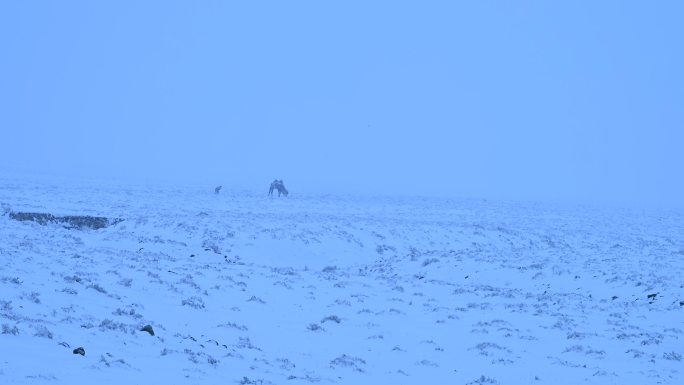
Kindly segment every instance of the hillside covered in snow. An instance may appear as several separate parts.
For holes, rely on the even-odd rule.
[[[582,384],[684,384],[684,217],[681,213],[498,202],[460,199],[311,196],[268,197],[264,194],[207,189],[34,181],[0,178],[0,362],[0,384],[74,383],[119,384]],[[96,229],[28,219],[16,213],[44,213],[56,217],[87,216],[108,218],[107,226]]]

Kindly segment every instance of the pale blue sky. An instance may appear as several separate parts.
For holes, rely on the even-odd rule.
[[[684,162],[684,1],[601,1],[304,1],[164,1],[5,1],[0,4],[0,120],[3,148],[0,154],[0,170],[201,183],[266,190],[272,178],[283,178],[292,192],[398,193],[496,198],[589,201],[684,206]]]

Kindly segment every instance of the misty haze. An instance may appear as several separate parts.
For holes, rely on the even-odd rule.
[[[262,384],[681,384],[684,380],[684,178],[684,71],[682,4],[671,0],[650,4],[632,1],[554,3],[508,2],[270,2],[252,3],[162,1],[74,2],[6,2],[0,5],[0,247],[0,384],[73,383]]]

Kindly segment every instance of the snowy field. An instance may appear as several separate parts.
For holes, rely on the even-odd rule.
[[[507,203],[466,199],[364,198],[328,195],[267,198],[265,192],[245,193],[226,190],[215,196],[212,188],[124,186],[0,177],[0,328],[0,384],[66,383],[131,384],[680,384],[684,383],[684,217],[681,212],[647,211]],[[124,220],[102,230],[77,229],[10,219],[15,212],[102,216]],[[141,329],[150,324],[155,335]],[[80,346],[86,355],[73,353]]]

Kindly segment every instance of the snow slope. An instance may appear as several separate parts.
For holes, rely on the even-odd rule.
[[[287,384],[311,383],[340,384],[684,384],[684,217],[678,212],[647,212],[464,200],[293,195],[282,199],[256,194],[174,187],[124,186],[7,177],[0,180],[0,201],[7,210],[72,215],[98,215],[126,219],[122,222],[102,230],[81,230],[11,220],[5,210],[0,222],[0,384],[64,383],[82,380],[100,384]],[[156,335],[140,330],[150,324]],[[83,346],[84,356],[72,352]]]

